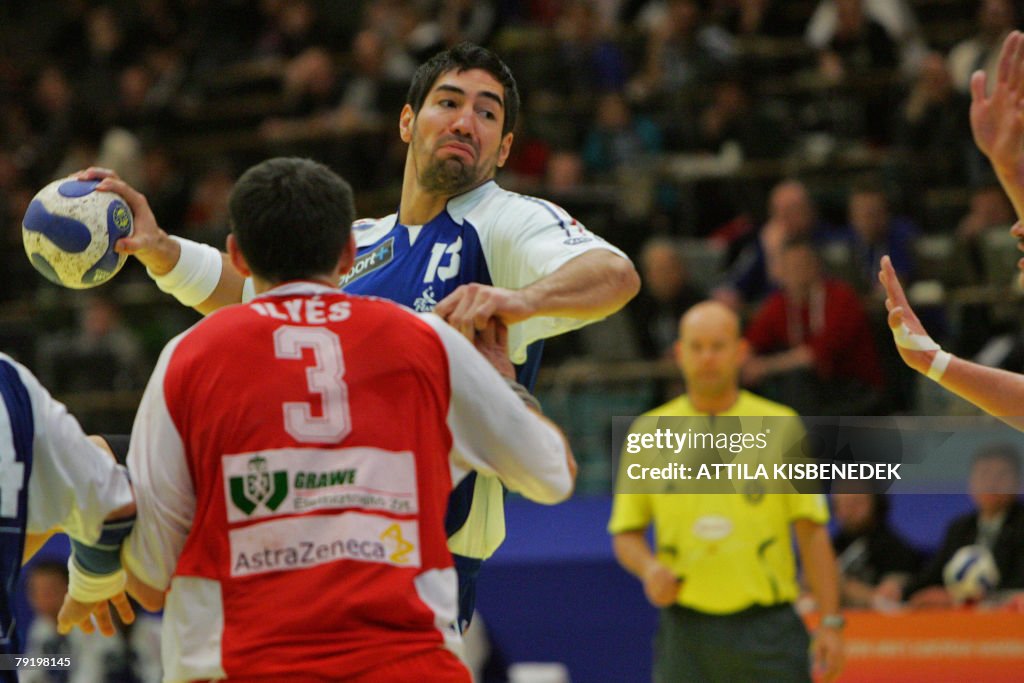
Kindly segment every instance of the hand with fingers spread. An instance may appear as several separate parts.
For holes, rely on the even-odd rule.
[[[109,605],[113,605],[122,623],[129,624],[135,620],[135,614],[126,594],[122,592],[106,600],[88,603],[81,602],[65,594],[64,602],[58,615],[58,633],[67,635],[77,624],[84,633],[93,633],[97,625],[101,634],[105,636],[113,636],[116,632],[111,615]],[[95,618],[95,626],[92,619]]]
[[[177,262],[180,254],[180,247],[159,226],[145,196],[120,179],[114,171],[97,167],[92,167],[73,175],[76,180],[100,180],[97,190],[113,192],[121,196],[129,206],[133,214],[134,228],[131,236],[119,239],[115,247],[116,252],[134,255],[155,276],[163,275],[171,271]]]
[[[976,144],[992,163],[997,173],[1019,185],[1024,184],[1024,35],[1019,31],[1013,31],[1007,37],[1002,46],[996,79],[990,95],[986,94],[989,86],[986,72],[978,70],[973,74],[970,82],[972,102],[970,110],[971,127]]]
[[[901,357],[908,366],[937,380],[948,364],[950,356],[945,352],[931,339],[911,307],[888,256],[884,256],[881,261],[879,280],[885,289],[886,295],[885,305],[888,312],[888,322]]]
[[[475,340],[476,332],[484,330],[492,318],[497,318],[506,326],[529,318],[536,312],[524,290],[514,290],[473,283],[460,286],[438,304],[433,311],[471,341]]]

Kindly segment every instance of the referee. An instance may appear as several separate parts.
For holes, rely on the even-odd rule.
[[[690,681],[811,681],[810,651],[827,681],[840,673],[843,658],[836,561],[826,528],[828,513],[824,496],[793,494],[712,493],[696,494],[617,493],[609,525],[618,562],[642,582],[647,599],[661,610],[655,645],[654,680],[658,683]],[[682,318],[675,354],[689,392],[650,412],[645,417],[751,416],[796,417],[794,410],[739,389],[738,374],[747,353],[736,314],[720,303],[706,302],[692,307]],[[792,606],[799,593],[792,541],[794,533],[807,579],[823,617],[813,642]],[[654,525],[656,552],[647,544],[646,530]]]

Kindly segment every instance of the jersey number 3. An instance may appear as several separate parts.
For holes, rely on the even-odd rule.
[[[345,438],[352,429],[347,387],[343,379],[345,370],[341,345],[338,336],[328,328],[316,327],[281,326],[274,331],[275,358],[286,360],[302,360],[305,348],[311,350],[314,358],[314,365],[306,369],[307,386],[311,394],[320,395],[322,415],[314,415],[312,403],[308,402],[286,402],[282,405],[285,430],[296,440],[303,443],[338,442]]]

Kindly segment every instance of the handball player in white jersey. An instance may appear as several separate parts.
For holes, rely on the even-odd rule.
[[[385,297],[420,311],[434,311],[470,339],[494,318],[509,327],[509,349],[520,383],[531,389],[538,369],[543,340],[601,319],[622,308],[639,290],[639,276],[626,256],[550,201],[506,191],[495,183],[495,172],[508,158],[520,102],[516,83],[507,66],[492,51],[463,43],[436,55],[418,68],[399,118],[399,135],[408,145],[400,203],[396,213],[381,219],[357,221],[353,227],[359,249],[354,266],[340,284],[346,291]],[[205,314],[250,295],[251,288],[223,255],[210,247],[168,235],[154,225],[118,242],[119,250],[136,255],[163,290]],[[475,599],[475,582],[481,563],[505,540],[503,491],[496,478],[470,476],[453,494],[446,525],[460,578],[460,616],[467,625]],[[128,187],[112,177],[101,188],[125,193]],[[89,169],[80,178],[101,178],[113,175],[102,169]]]

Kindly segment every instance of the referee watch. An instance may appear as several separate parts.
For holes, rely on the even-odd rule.
[[[834,614],[830,614],[823,616],[820,622],[820,627],[838,630],[842,630],[846,624],[846,619],[842,614],[836,613]]]

